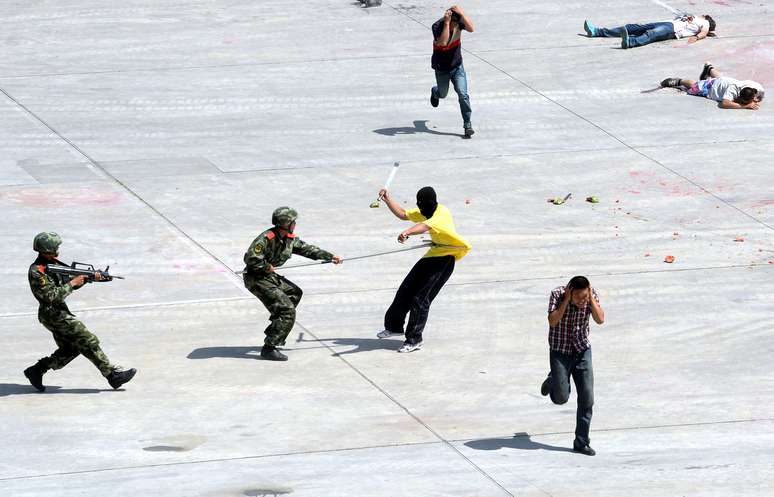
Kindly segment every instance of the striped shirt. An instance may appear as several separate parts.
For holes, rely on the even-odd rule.
[[[588,302],[582,307],[577,307],[571,301],[567,307],[565,313],[557,325],[549,328],[548,342],[551,350],[569,355],[583,352],[590,347],[589,335],[590,331],[589,320],[591,313],[591,307]],[[549,314],[559,308],[565,295],[565,286],[556,287],[551,293],[548,310]],[[594,300],[599,303],[598,293],[592,289]]]
[[[431,61],[432,68],[439,71],[450,71],[462,64],[461,37],[461,28],[459,23],[451,32],[448,40],[439,40],[447,44],[443,45],[433,44],[433,53]],[[444,28],[444,19],[441,19],[432,25],[432,32],[435,40],[439,38]]]

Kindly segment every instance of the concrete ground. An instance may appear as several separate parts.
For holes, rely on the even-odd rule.
[[[3,497],[146,496],[223,497],[285,495],[317,497],[534,496],[575,497],[770,496],[774,494],[774,303],[774,193],[771,158],[774,151],[774,102],[755,112],[718,109],[712,102],[668,90],[650,91],[667,76],[696,77],[707,59],[732,75],[774,87],[774,14],[766,0],[548,2],[497,0],[465,2],[477,32],[463,36],[476,136],[464,141],[455,95],[431,109],[430,24],[441,16],[445,3],[385,0],[381,8],[361,9],[354,0],[282,1],[6,1],[0,58],[0,198],[3,282],[0,288],[0,334],[5,345],[0,368],[0,493]],[[306,290],[284,364],[258,360],[268,314],[241,284],[242,254],[279,204],[299,209],[298,231],[304,239],[348,257],[393,250],[402,225],[385,208],[369,209],[394,160],[401,163],[392,194],[411,205],[416,189],[432,183],[474,247],[433,305],[423,351],[398,355],[399,340],[377,340],[384,311],[419,251],[282,272]],[[140,373],[124,390],[114,392],[85,358],[45,376],[48,392],[35,393],[20,372],[55,347],[50,334],[38,323],[26,276],[33,235],[46,229],[63,235],[62,258],[109,266],[127,280],[88,286],[69,297],[70,306],[97,335],[111,359]],[[589,275],[608,317],[603,327],[591,326],[597,388],[591,458],[572,453],[575,400],[557,407],[538,393],[548,365],[546,310],[549,292],[576,274]],[[713,14],[720,36],[690,46],[677,40],[624,51],[615,40],[581,37],[585,17],[603,25],[671,18],[671,10]],[[545,201],[569,193],[573,196],[561,207]]]

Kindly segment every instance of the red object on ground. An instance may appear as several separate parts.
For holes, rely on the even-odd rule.
[[[672,263],[675,261],[675,257],[671,255],[667,255],[664,260],[664,262],[668,263]]]

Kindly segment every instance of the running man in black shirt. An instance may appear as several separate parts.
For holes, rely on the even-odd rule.
[[[450,82],[452,83],[459,98],[460,109],[462,114],[465,137],[470,138],[474,133],[471,122],[471,116],[472,112],[468,95],[466,75],[463,65],[461,46],[461,34],[462,30],[473,32],[475,28],[460,6],[455,5],[444,12],[444,17],[433,24],[432,29],[434,39],[432,61],[432,67],[435,71],[437,85],[431,89],[431,105],[436,108],[439,104],[439,100],[447,96]]]

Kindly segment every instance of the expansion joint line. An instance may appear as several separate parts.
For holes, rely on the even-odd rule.
[[[335,351],[332,346],[322,340],[307,328],[296,321],[296,326],[300,327],[316,341],[321,344],[353,371],[378,391],[412,418],[434,436],[445,446],[453,451],[484,477],[498,487],[502,492],[511,497],[515,497],[513,493],[506,489],[504,486],[475,463],[450,442],[420,418],[412,412],[398,400],[366,375],[350,362]],[[549,493],[530,483],[533,486],[550,497],[553,497]]]
[[[176,232],[194,246],[210,257],[227,270],[233,283],[239,287],[243,288],[241,281],[223,260],[222,260],[187,233],[171,219],[129,187],[128,185],[112,174],[99,162],[88,154],[77,145],[62,134],[33,111],[7,92],[4,88],[0,87],[0,92],[8,99],[65,143],[78,154],[88,161],[89,164],[105,177],[113,182],[145,206],[161,219]]]
[[[626,142],[610,131],[538,90],[532,86],[476,53],[463,49],[467,53],[546,100],[590,125],[628,149],[696,187],[713,198],[755,222],[769,229],[774,231],[773,226],[734,205],[690,178],[667,166],[638,148]],[[408,18],[426,29],[431,28],[399,8],[389,6],[394,10]],[[662,2],[657,2],[663,6]]]

